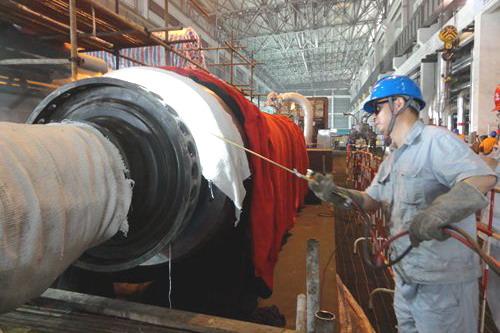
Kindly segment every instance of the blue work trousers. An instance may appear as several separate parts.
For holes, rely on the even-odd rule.
[[[407,284],[397,278],[394,300],[394,307],[398,324],[398,332],[403,333],[474,333],[478,332],[478,313],[479,309],[478,282],[475,278],[473,281],[447,284]]]

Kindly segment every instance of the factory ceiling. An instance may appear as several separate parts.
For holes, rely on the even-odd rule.
[[[223,41],[232,39],[247,47],[243,50],[263,65],[257,66],[256,73],[262,78],[270,78],[270,82],[275,84],[275,90],[296,90],[307,94],[319,91],[342,89],[349,87],[351,80],[362,64],[373,39],[377,26],[381,24],[385,14],[386,0],[212,0],[203,0],[204,4],[215,18],[219,40]]]
[[[277,91],[298,91],[306,95],[330,95],[334,89],[338,92],[347,91],[355,74],[362,64],[374,38],[374,34],[384,17],[387,0],[190,0],[201,7],[205,16],[215,23],[216,37],[221,43],[232,40],[244,47],[243,52],[260,63],[256,68],[256,75]],[[157,44],[151,35],[134,27],[131,32],[123,35],[113,35],[114,31],[131,29],[129,23],[106,10],[97,1],[87,0],[78,0],[77,5],[78,26],[79,32],[79,45],[92,49],[130,47]],[[68,0],[37,1],[16,0],[0,1],[0,17],[44,34],[44,38],[68,38]],[[96,10],[97,31],[106,34],[105,41],[90,34],[82,32],[92,30],[92,21],[89,15],[91,6],[101,10]],[[108,22],[115,22],[116,27]]]

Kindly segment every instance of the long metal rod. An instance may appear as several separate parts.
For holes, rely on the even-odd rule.
[[[314,239],[309,239],[307,242],[306,267],[306,327],[307,333],[315,333],[315,315],[319,309],[320,300],[319,299],[320,295],[319,291],[320,287],[319,280],[319,242]]]
[[[232,48],[226,47],[201,47],[199,48],[194,48],[180,49],[180,51],[212,51],[225,50],[229,50]],[[239,49],[244,49],[247,47],[239,46],[234,46],[234,48]]]
[[[163,12],[164,20],[164,24],[167,28],[168,27],[169,19],[169,15],[168,0],[164,0],[164,14]],[[169,62],[169,49],[165,47],[164,46],[165,52],[165,65],[170,65]],[[169,41],[169,33],[167,29],[164,33],[165,33],[165,42],[168,43]]]
[[[234,77],[234,66],[230,66],[230,84],[233,85]],[[231,64],[234,63],[234,52],[232,48],[230,50],[230,62]],[[226,43],[227,45],[227,42]]]
[[[253,101],[253,91],[254,91],[253,87],[253,83],[254,69],[256,65],[257,64],[253,58],[253,53],[252,51],[251,57],[251,61],[252,63],[250,67],[250,72],[249,85],[252,89],[250,92],[250,100]]]
[[[174,31],[178,31],[183,29],[183,27],[181,26],[174,26],[168,27],[164,26],[166,27],[150,28],[145,28],[145,31],[150,32],[156,32],[169,31],[167,32]]]
[[[71,59],[71,72],[72,80],[75,81],[78,76],[78,61],[77,42],[78,44],[77,37],[77,29],[76,6],[76,0],[69,0],[69,8],[70,30],[71,56],[70,61]]]
[[[298,177],[307,181],[311,181],[311,179],[305,175],[304,175],[300,173],[295,169],[291,169],[284,166],[270,159],[239,144],[219,135],[212,133],[212,135],[228,143],[241,149],[270,163],[276,166],[297,176]]]
[[[198,41],[195,39],[181,39],[179,40],[168,41],[167,44],[169,45],[179,44],[188,43],[192,43]]]
[[[6,59],[0,60],[0,65],[66,65],[70,63],[70,59],[66,59],[44,58],[40,59],[26,58],[27,59],[21,58],[17,58],[15,59]]]
[[[117,36],[137,34],[142,33],[142,32],[135,29],[129,29],[125,30],[109,31],[104,32],[88,33],[79,33],[78,36],[82,38],[86,38],[94,36],[97,37],[104,37]],[[175,27],[164,28],[166,27],[159,28],[145,29],[143,30],[147,33],[167,31],[173,31],[182,30],[182,27],[177,26]],[[46,36],[42,39],[48,39],[58,37],[56,36]]]
[[[97,30],[96,25],[95,10],[93,6],[91,6],[92,18],[92,36],[94,37],[98,37],[96,36]]]
[[[254,64],[245,62],[238,62],[240,63],[234,62],[236,63],[216,63],[208,64],[208,66],[241,66],[239,65],[246,66],[252,66],[252,68]],[[262,63],[257,63],[260,64],[264,64]]]
[[[14,78],[6,76],[0,75],[0,85],[4,85],[11,86],[9,85],[15,86],[19,86],[22,84],[28,83],[28,84],[42,87],[50,89],[55,89],[59,87],[57,85],[41,82],[29,80],[26,80],[18,78]],[[4,81],[1,80],[6,80]]]

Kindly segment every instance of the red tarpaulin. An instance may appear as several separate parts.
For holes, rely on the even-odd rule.
[[[283,236],[293,226],[297,209],[302,205],[307,189],[307,185],[305,181],[251,154],[247,154],[251,170],[253,187],[250,210],[250,220],[253,250],[253,261],[257,276],[262,278],[271,291],[273,284],[273,272],[281,247]],[[304,137],[300,129],[291,120],[284,116],[267,114],[262,112],[236,89],[232,86],[212,75],[200,70],[169,67],[162,67],[208,85],[215,85],[218,89],[234,100],[243,117],[243,126],[247,140],[247,148],[258,153],[291,169],[295,168],[301,173],[305,173],[308,166],[308,161]]]

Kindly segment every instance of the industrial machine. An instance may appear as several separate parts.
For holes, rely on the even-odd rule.
[[[124,68],[107,76],[76,81],[61,87],[45,98],[35,109],[28,120],[29,125],[21,125],[6,133],[6,148],[16,152],[19,163],[16,167],[31,170],[36,159],[28,158],[30,151],[43,150],[45,158],[55,156],[56,161],[42,173],[27,173],[26,183],[37,185],[54,178],[55,191],[65,192],[59,199],[71,204],[61,204],[60,213],[67,217],[64,227],[71,231],[51,240],[61,242],[64,246],[46,246],[47,239],[22,227],[34,222],[28,218],[33,207],[25,207],[21,218],[13,222],[9,220],[9,214],[2,216],[2,224],[14,224],[32,237],[34,247],[43,248],[40,272],[52,267],[49,276],[38,277],[33,253],[27,255],[28,266],[15,262],[10,271],[3,270],[0,275],[14,287],[12,276],[22,277],[27,291],[15,296],[4,290],[10,301],[0,305],[5,312],[35,296],[49,286],[108,297],[120,297],[151,304],[245,319],[254,311],[258,296],[268,296],[272,289],[272,271],[283,236],[293,224],[293,214],[303,201],[305,182],[248,159],[244,152],[226,144],[218,135],[259,151],[259,140],[276,145],[278,140],[289,148],[279,156],[267,155],[284,164],[290,164],[303,173],[307,166],[304,140],[299,128],[285,117],[264,115],[225,83],[205,73],[194,70],[177,73],[159,68]],[[66,150],[69,157],[92,161],[90,171],[84,169],[80,189],[70,188],[67,182],[79,163],[58,163]],[[33,191],[38,197],[42,236],[57,228],[45,214],[51,203],[41,199],[46,193],[37,189]],[[115,187],[105,169],[113,165],[113,176],[117,181],[116,190],[88,195],[87,182]],[[23,142],[27,152],[9,146],[9,137]],[[113,209],[100,211],[99,204],[120,201]],[[85,243],[89,230],[100,235],[98,241]],[[270,139],[261,135],[270,133],[266,126],[279,127]],[[77,142],[82,136],[88,141],[72,148],[65,142]],[[128,218],[113,223],[120,211],[128,212]],[[285,194],[278,199],[287,207],[276,207],[277,193]],[[127,183],[133,183],[131,197],[127,199]],[[95,152],[100,145],[108,147],[98,157]],[[266,226],[271,229],[269,235],[256,232]],[[10,177],[5,168],[0,171],[0,178]],[[263,187],[275,188],[276,196],[260,193],[273,192]],[[69,252],[78,258],[77,262],[64,255]],[[261,213],[251,215],[260,205]],[[96,166],[95,159],[106,161]],[[26,133],[25,142],[18,133]],[[102,232],[104,226],[114,232]],[[37,139],[30,142],[31,132]],[[60,136],[61,145],[54,144]],[[252,128],[265,132],[252,132]],[[286,192],[280,189],[291,186]]]

